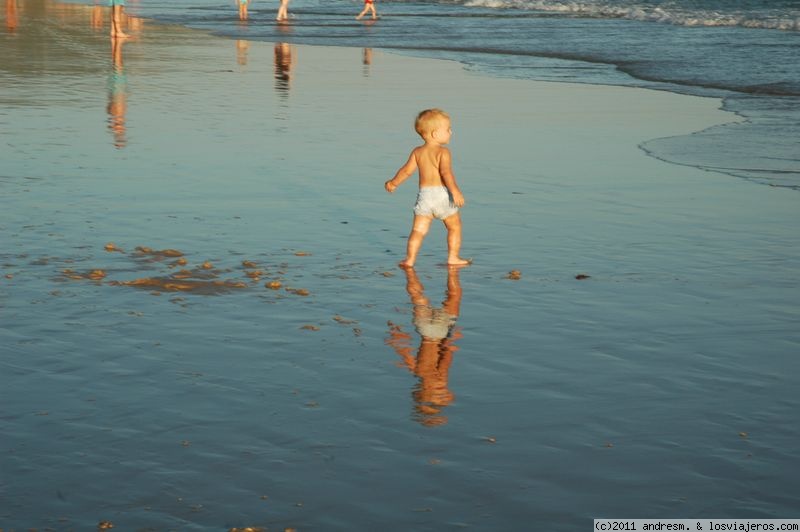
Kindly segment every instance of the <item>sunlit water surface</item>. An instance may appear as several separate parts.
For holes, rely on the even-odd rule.
[[[540,86],[465,74],[459,66],[352,50],[328,50],[222,40],[144,23],[134,38],[115,50],[89,8],[26,3],[13,30],[6,24],[0,60],[0,192],[0,346],[0,527],[88,530],[107,520],[122,530],[204,530],[246,526],[327,530],[588,530],[592,516],[792,518],[798,506],[799,417],[797,193],[675,167],[647,157],[636,148],[640,118],[559,113],[552,128],[540,132],[548,101],[485,100],[489,89],[554,98]],[[414,110],[441,101],[453,112],[455,166],[467,199],[464,252],[476,263],[454,273],[442,267],[444,234],[438,227],[429,235],[414,278],[396,268],[405,240],[414,185],[389,198],[381,188],[416,141],[409,125]],[[427,297],[433,309],[445,301],[455,325],[445,339],[424,339],[415,329],[413,297]],[[595,108],[621,99],[591,87],[559,90]],[[657,93],[658,97],[713,115],[714,103]],[[420,89],[413,72],[426,74],[431,84]],[[535,134],[537,151],[524,151]]]

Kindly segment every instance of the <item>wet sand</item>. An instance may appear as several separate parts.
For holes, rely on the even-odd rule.
[[[797,507],[800,423],[798,385],[800,258],[798,194],[651,159],[637,145],[652,139],[690,133],[737,118],[718,110],[719,101],[645,90],[496,79],[468,72],[459,64],[363,50],[226,40],[142,20],[128,29],[134,38],[112,47],[106,9],[22,1],[0,27],[0,193],[0,346],[0,528],[86,530],[108,521],[121,530],[225,530],[237,527],[310,530],[588,529],[593,517],[790,518]],[[418,142],[411,125],[417,110],[442,106],[453,116],[453,167],[466,198],[463,254],[475,263],[454,273],[445,268],[444,230],[434,225],[411,277],[394,265],[402,258],[416,190],[409,181],[390,197],[382,187]]]

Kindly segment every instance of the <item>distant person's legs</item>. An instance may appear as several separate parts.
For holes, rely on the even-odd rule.
[[[371,18],[376,20],[377,16],[376,10],[374,6],[374,2],[370,0],[367,0],[362,11],[356,16],[356,20],[359,20],[365,16],[369,12],[371,12]]]
[[[280,3],[276,18],[277,21],[284,21],[288,20],[288,6],[289,0],[280,0]]]
[[[111,26],[110,35],[113,37],[127,37],[123,30],[123,18],[124,0],[110,0],[111,10]]]

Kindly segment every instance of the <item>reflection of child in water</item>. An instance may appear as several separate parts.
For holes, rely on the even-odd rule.
[[[415,405],[413,418],[425,426],[441,425],[447,423],[447,417],[440,412],[453,401],[454,396],[448,387],[448,375],[453,355],[458,348],[451,342],[461,336],[454,328],[460,311],[461,291],[458,274],[459,267],[449,267],[448,273],[446,298],[441,307],[433,308],[424,293],[424,288],[413,269],[406,269],[407,281],[407,291],[413,305],[413,323],[421,338],[416,358],[412,354],[410,343],[410,335],[402,331],[400,327],[390,322],[390,334],[386,341],[403,360],[404,365],[420,379],[412,394]]]

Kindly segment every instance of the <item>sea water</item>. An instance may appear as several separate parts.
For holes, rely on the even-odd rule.
[[[425,0],[381,0],[377,6],[381,19],[377,24],[352,20],[362,6],[353,0],[292,0],[290,25],[275,25],[275,2],[253,1],[249,24],[241,25],[229,3],[212,0],[144,0],[129,2],[129,11],[159,20],[199,28],[230,37],[270,41],[392,49],[409,53],[457,60],[472,68],[498,75],[531,79],[629,85],[724,98],[724,108],[740,115],[741,119],[687,137],[653,140],[642,145],[647,152],[664,160],[779,186],[797,188],[800,183],[800,1],[793,0],[749,0],[732,2],[720,0]]]
[[[279,77],[281,46],[253,42],[242,59],[237,43],[152,23],[124,45],[124,70],[115,66],[107,29],[90,27],[90,10],[31,0],[22,3],[17,32],[3,31],[0,63],[0,529],[89,530],[108,520],[119,530],[220,530],[248,526],[282,530],[584,530],[599,516],[790,518],[798,507],[799,367],[797,194],[659,162],[636,151],[641,139],[682,134],[726,118],[713,101],[660,92],[572,84],[557,86],[464,73],[460,65],[381,53],[365,68],[360,49],[294,46],[291,76]],[[394,267],[404,250],[414,189],[409,183],[391,197],[381,187],[415,141],[408,110],[445,95],[453,108],[455,168],[467,196],[465,251],[476,263],[460,272],[460,313],[451,337],[427,358],[413,322],[407,273]],[[448,270],[442,268],[443,232],[437,225],[427,239],[417,270],[424,293],[436,307],[448,294]],[[271,10],[254,3],[254,20],[238,32],[272,28]],[[185,268],[196,290],[177,290],[140,281],[180,283]],[[552,59],[548,72],[580,71],[580,63]],[[127,85],[124,133],[114,102]],[[599,65],[591,77],[613,81],[614,70]],[[336,17],[345,27],[357,5],[344,6]],[[215,16],[229,24],[231,6],[214,6]],[[413,78],[418,71],[433,73],[429,86]],[[426,362],[420,372],[409,368],[409,355]],[[164,249],[183,252],[183,266]]]

